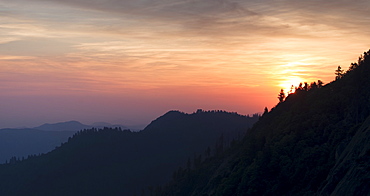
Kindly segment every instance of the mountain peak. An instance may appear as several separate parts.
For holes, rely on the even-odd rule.
[[[213,161],[206,161],[198,168],[181,173],[176,173],[181,176],[172,180],[165,189],[159,190],[158,195],[172,195],[175,191],[176,195],[212,195],[216,193],[220,195],[370,195],[369,171],[370,159],[370,106],[369,102],[370,98],[370,50],[359,57],[358,63],[352,63],[348,70],[337,72],[335,80],[324,86],[308,89],[297,90],[275,106],[271,111],[264,114],[245,135],[242,141],[218,156],[213,157]]]
[[[18,161],[14,158],[9,160],[8,164],[0,165],[0,195],[24,195],[30,192],[34,195],[51,195],[56,192],[60,195],[105,195],[108,191],[110,195],[133,195],[144,190],[152,184],[162,184],[171,179],[172,172],[193,156],[197,155],[196,159],[189,167],[195,167],[202,158],[211,156],[212,154],[221,153],[224,145],[228,145],[233,139],[237,139],[239,135],[244,133],[257,119],[225,113],[217,113],[187,114],[177,111],[171,111],[156,120],[142,132],[131,132],[113,128],[95,129],[88,129],[77,132],[68,141],[49,153],[39,156],[31,157],[23,161]],[[57,125],[67,125],[70,123],[66,122]],[[17,169],[8,169],[9,165]],[[220,118],[227,114],[228,118]],[[15,183],[20,186],[10,186]],[[98,179],[105,179],[104,182]],[[53,126],[49,124],[43,126]]]
[[[191,127],[197,127],[201,129],[204,127],[219,125],[223,124],[222,122],[226,119],[230,120],[230,124],[225,127],[229,126],[231,127],[233,123],[238,124],[243,121],[248,122],[252,124],[257,121],[258,117],[249,117],[238,114],[234,112],[229,112],[218,110],[205,111],[198,109],[197,111],[190,114],[175,110],[169,111],[163,115],[152,121],[143,131],[153,131],[157,132],[160,131],[161,133],[170,132],[190,131]],[[217,126],[212,128],[217,129]]]
[[[86,129],[92,127],[81,123],[78,121],[73,120],[71,121],[61,122],[57,123],[49,124],[51,123],[46,123],[40,126],[33,128],[36,129],[44,131],[78,131],[82,129]]]

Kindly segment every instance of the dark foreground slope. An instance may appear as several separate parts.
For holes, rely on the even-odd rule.
[[[357,130],[355,135],[344,149],[342,153],[338,153],[336,161],[334,166],[331,170],[326,181],[324,181],[322,188],[318,193],[321,195],[329,195],[330,192],[332,196],[333,195],[370,195],[370,117],[368,117],[361,127]]]
[[[256,121],[258,117],[248,117],[226,112],[207,112],[199,111],[193,114],[187,114],[175,111],[171,111],[154,121],[141,132],[131,132],[126,130],[106,128],[101,130],[91,129],[78,132],[64,144],[51,152],[41,156],[33,157],[23,161],[16,161],[15,163],[0,165],[0,195],[35,195],[39,196],[46,195],[80,196],[87,195],[129,195],[140,194],[150,185],[158,185],[169,180],[174,169],[178,167],[190,157],[201,154],[210,146],[214,146],[221,136],[225,138],[232,138],[242,133]]]
[[[246,135],[242,141],[228,149],[221,155],[205,160],[200,167],[189,170],[178,170],[171,183],[164,187],[159,187],[153,192],[157,195],[218,195],[222,196],[227,195],[370,195],[370,76],[370,50],[360,59],[358,64],[353,64],[350,69],[344,76],[340,75],[339,79],[321,88],[314,88],[309,91],[299,90],[262,117]]]

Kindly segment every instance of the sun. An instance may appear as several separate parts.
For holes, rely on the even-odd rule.
[[[283,89],[285,93],[286,93],[290,92],[292,85],[295,87],[299,85],[299,83],[301,83],[303,81],[302,78],[301,78],[297,76],[288,76],[279,84],[279,88],[280,86],[282,90]],[[294,90],[293,88],[293,92],[294,94]]]

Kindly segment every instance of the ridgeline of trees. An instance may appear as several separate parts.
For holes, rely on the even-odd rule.
[[[349,69],[345,72],[338,68],[336,72],[336,80],[324,86],[320,83],[303,84],[297,87],[297,92],[290,95],[269,112],[266,107],[264,114],[256,124],[248,131],[243,139],[226,149],[222,153],[204,160],[201,164],[190,169],[178,170],[173,177],[172,181],[164,186],[155,188],[152,194],[160,196],[181,196],[210,195],[215,196],[232,195],[236,196],[255,195],[370,195],[370,132],[370,50],[361,55],[357,63],[352,63]]]
[[[290,95],[295,93],[299,93],[302,91],[308,91],[323,87],[323,83],[324,84],[321,80],[318,80],[316,84],[316,82],[311,82],[310,84],[306,82],[302,83],[301,83],[297,86],[292,85],[290,90],[286,96],[286,92],[285,94],[284,89],[281,89],[279,94],[278,95],[279,103],[284,102],[286,98]]]
[[[244,116],[223,111],[207,111],[199,110],[192,114],[187,114],[177,111],[171,111],[155,120],[142,131],[137,133],[118,128],[90,129],[79,131],[65,143],[51,152],[41,155],[29,157],[23,160],[14,157],[6,164],[0,165],[0,195],[14,196],[19,195],[55,196],[110,195],[146,195],[179,196],[272,195],[370,195],[370,98],[370,50],[361,55],[357,63],[352,63],[346,72],[340,67],[335,71],[336,80],[324,86],[322,82],[305,83],[293,88],[296,92],[282,98],[279,104],[269,112],[266,107],[262,115]],[[251,129],[246,128],[255,123]]]
[[[310,84],[306,82],[302,83],[301,83],[297,86],[292,85],[290,91],[286,94],[288,94],[287,96],[283,89],[281,89],[278,95],[279,103],[284,102],[284,101],[289,95],[303,91],[307,91],[312,90],[323,87],[324,83],[320,80],[316,81],[318,82],[311,82]],[[348,69],[349,70],[344,71],[340,65],[339,65],[335,71],[335,80],[338,80],[342,78],[346,75],[349,74],[355,69],[361,65],[369,61],[370,55],[370,50],[366,52],[365,52],[361,55],[359,57],[357,62],[351,63]]]

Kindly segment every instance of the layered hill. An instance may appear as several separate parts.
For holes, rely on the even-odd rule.
[[[245,136],[241,142],[232,146],[223,153],[205,160],[199,167],[186,170],[179,169],[170,183],[153,191],[154,195],[184,195],[188,196],[195,195],[332,195],[370,195],[370,76],[370,50],[361,56],[357,63],[352,63],[348,71],[344,73],[338,68],[336,80],[324,86],[311,85],[310,88],[297,88],[296,92],[290,95],[269,112],[265,113],[261,118]]]
[[[40,126],[33,128],[37,130],[48,131],[79,131],[79,130],[91,128],[93,126],[85,125],[77,121],[67,121],[69,122],[52,123],[54,124],[47,123]]]
[[[8,161],[11,157],[15,157],[18,159],[22,159],[26,158],[30,155],[37,155],[42,153],[46,153],[52,150],[56,147],[67,141],[68,137],[72,136],[77,130],[75,132],[71,131],[57,131],[59,132],[51,131],[43,131],[35,129],[0,129],[0,164]]]
[[[89,129],[79,131],[65,143],[51,152],[40,156],[30,157],[23,161],[12,160],[7,164],[0,165],[0,195],[55,195],[79,195],[132,195],[145,193],[149,185],[159,185],[170,180],[173,170],[180,166],[184,167],[187,160],[200,160],[206,150],[209,157],[216,152],[216,145],[219,153],[221,147],[239,135],[244,135],[249,126],[258,120],[259,116],[249,117],[221,111],[211,111],[207,112],[199,110],[195,113],[187,114],[176,111],[171,111],[155,120],[141,132],[133,132],[119,128]]]
[[[122,129],[127,129],[129,128],[123,125],[113,124],[112,124],[104,122],[97,122],[90,125],[86,125],[81,123],[77,121],[68,121],[66,122],[55,123],[49,124],[51,123],[46,123],[40,126],[36,127],[33,128],[33,129],[45,131],[77,131],[85,129],[97,128],[112,127],[119,127]]]
[[[33,155],[37,155],[49,152],[58,146],[65,142],[75,133],[83,129],[97,128],[110,127],[120,127],[123,129],[127,127],[120,125],[114,125],[107,123],[95,123],[91,125],[86,125],[81,123],[77,121],[66,121],[68,122],[51,123],[47,123],[37,127],[32,128],[4,129],[0,129],[0,164],[15,158],[16,159],[23,159],[29,156]]]

